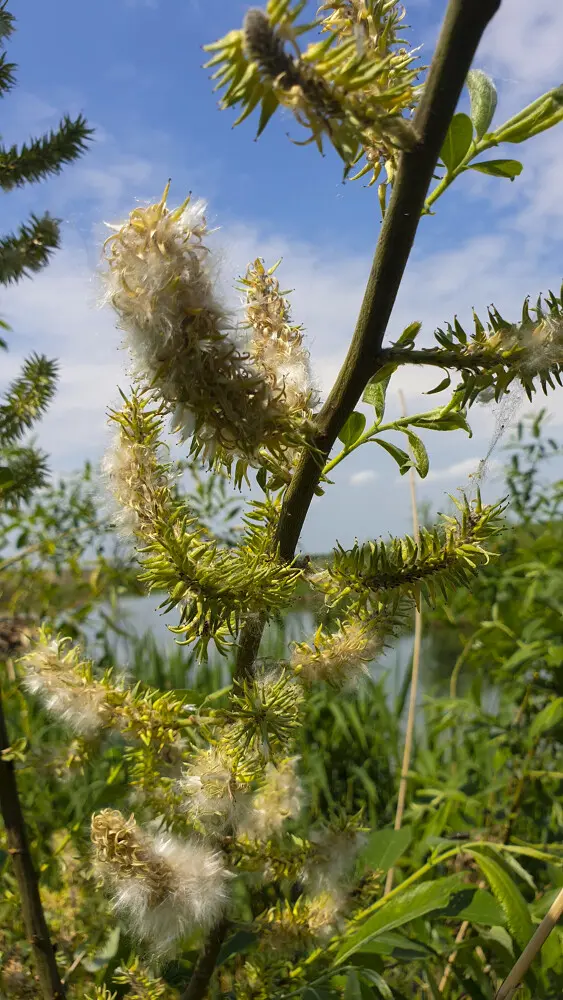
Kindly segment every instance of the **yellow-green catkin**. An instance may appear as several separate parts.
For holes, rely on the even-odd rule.
[[[303,438],[289,410],[283,390],[266,378],[263,371],[253,365],[242,343],[235,318],[218,298],[211,254],[203,242],[208,234],[204,202],[188,199],[174,211],[167,208],[168,185],[159,203],[134,209],[122,225],[110,227],[115,231],[106,242],[106,271],[107,299],[115,310],[133,361],[133,374],[147,381],[164,402],[172,420],[172,427],[186,439],[193,436],[193,448],[211,462],[236,456],[256,465],[262,447],[278,455]]]

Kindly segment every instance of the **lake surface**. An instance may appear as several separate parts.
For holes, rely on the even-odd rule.
[[[159,595],[127,596],[120,599],[117,609],[102,609],[102,613],[109,614],[120,629],[139,640],[150,635],[158,649],[164,654],[173,654],[185,648],[188,659],[190,647],[179,647],[175,640],[176,636],[168,630],[167,625],[177,625],[179,618],[177,609],[164,616],[158,609]],[[390,699],[398,694],[410,664],[413,642],[412,636],[406,636],[399,639],[369,667],[373,677],[386,676],[385,686]],[[314,615],[309,611],[290,611],[284,618],[286,643],[311,639],[317,627]],[[111,636],[111,647],[120,667],[127,668],[131,657],[131,644],[128,639],[114,632]],[[274,622],[265,630],[262,651],[265,656],[274,655],[274,646],[279,656],[279,633]],[[96,642],[95,633],[103,625],[100,612],[92,616],[86,631],[91,654],[96,655],[100,645]],[[210,646],[210,660],[222,660]]]

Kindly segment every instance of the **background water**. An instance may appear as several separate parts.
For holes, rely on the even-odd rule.
[[[178,624],[179,617],[177,609],[164,616],[158,609],[159,595],[122,597],[114,608],[103,607],[93,614],[86,629],[90,655],[98,655],[102,648],[101,634],[108,634],[104,616],[110,617],[119,631],[110,629],[110,644],[118,666],[126,669],[132,665],[134,643],[149,637],[163,655],[185,655],[187,669],[192,665],[191,646],[178,646],[177,637],[165,626]],[[413,636],[407,635],[396,640],[369,668],[373,677],[385,677],[385,688],[391,700],[397,696],[405,680],[412,656]],[[306,609],[288,612],[284,617],[283,640],[280,639],[280,628],[273,621],[267,626],[261,651],[264,656],[280,656],[280,641],[285,641],[286,652],[290,642],[309,640],[314,635],[317,625],[314,614]],[[210,662],[224,662],[226,675],[229,663],[217,654],[214,647],[210,647]]]

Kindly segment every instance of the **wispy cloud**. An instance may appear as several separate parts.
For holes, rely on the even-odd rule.
[[[373,482],[378,478],[378,474],[372,469],[366,469],[353,473],[350,477],[349,482],[352,487],[360,487]]]
[[[427,482],[448,482],[457,486],[462,486],[468,481],[475,476],[479,469],[481,458],[472,457],[453,463],[445,468],[431,469],[426,479]],[[498,469],[501,463],[494,459],[490,459],[487,463],[487,475]]]

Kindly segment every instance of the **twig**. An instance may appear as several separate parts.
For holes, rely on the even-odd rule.
[[[412,122],[417,139],[413,148],[401,155],[389,205],[385,214],[361,308],[348,353],[333,387],[315,422],[316,430],[310,449],[303,450],[285,496],[275,536],[275,546],[282,560],[293,561],[303,525],[324,468],[339,432],[360,398],[367,383],[380,367],[382,343],[412,248],[437,161],[477,47],[488,24],[499,8],[501,0],[449,0],[448,6],[422,97]],[[259,648],[265,622],[252,616],[241,630],[235,673],[239,679],[250,673]],[[206,965],[207,979],[200,977],[200,983],[182,1000],[202,1000],[213,971],[213,964]],[[212,953],[212,932],[208,945]]]
[[[229,925],[228,919],[223,919],[213,928],[208,937],[204,949],[198,959],[193,973],[186,989],[181,995],[180,1000],[201,1000],[205,995],[212,975],[214,971],[221,947]]]
[[[394,830],[400,830],[405,809],[408,778],[410,768],[416,713],[422,634],[422,613],[420,601],[418,606],[415,610],[415,629],[408,715],[397,805],[394,826]],[[412,466],[409,474],[414,538],[418,545],[420,533],[417,505],[415,470]],[[394,868],[390,868],[387,874],[384,892],[384,896],[392,889],[394,876]],[[403,392],[399,391],[403,414],[406,415],[406,405]]]
[[[316,431],[311,448],[302,453],[284,500],[275,539],[281,558],[289,562],[293,559],[302,528],[325,464],[340,430],[359,399],[368,381],[380,367],[382,343],[415,237],[436,164],[476,49],[489,22],[499,8],[501,0],[450,0],[421,100],[413,120],[413,127],[418,139],[412,150],[401,155],[390,201],[383,222],[355,331],[345,360],[329,396],[316,419]],[[249,673],[259,648],[262,631],[253,621],[251,636],[245,626],[242,631],[236,669],[239,677]]]
[[[563,888],[559,893],[546,915],[543,919],[526,947],[496,994],[495,1000],[509,1000],[512,996],[551,932],[557,924],[563,913]]]
[[[443,993],[447,984],[449,978],[454,964],[457,957],[457,950],[454,950],[449,956],[441,979],[438,988],[439,993]],[[455,940],[455,945],[458,945],[462,943],[469,928],[470,922],[466,920],[463,921],[458,930]]]
[[[26,829],[18,793],[13,761],[1,759],[1,751],[10,748],[2,704],[2,693],[0,688],[0,808],[7,834],[8,852],[11,856],[20,895],[22,913],[26,934],[33,951],[42,997],[46,1000],[64,1000],[66,994],[60,977],[41,902],[37,879],[29,850]]]

